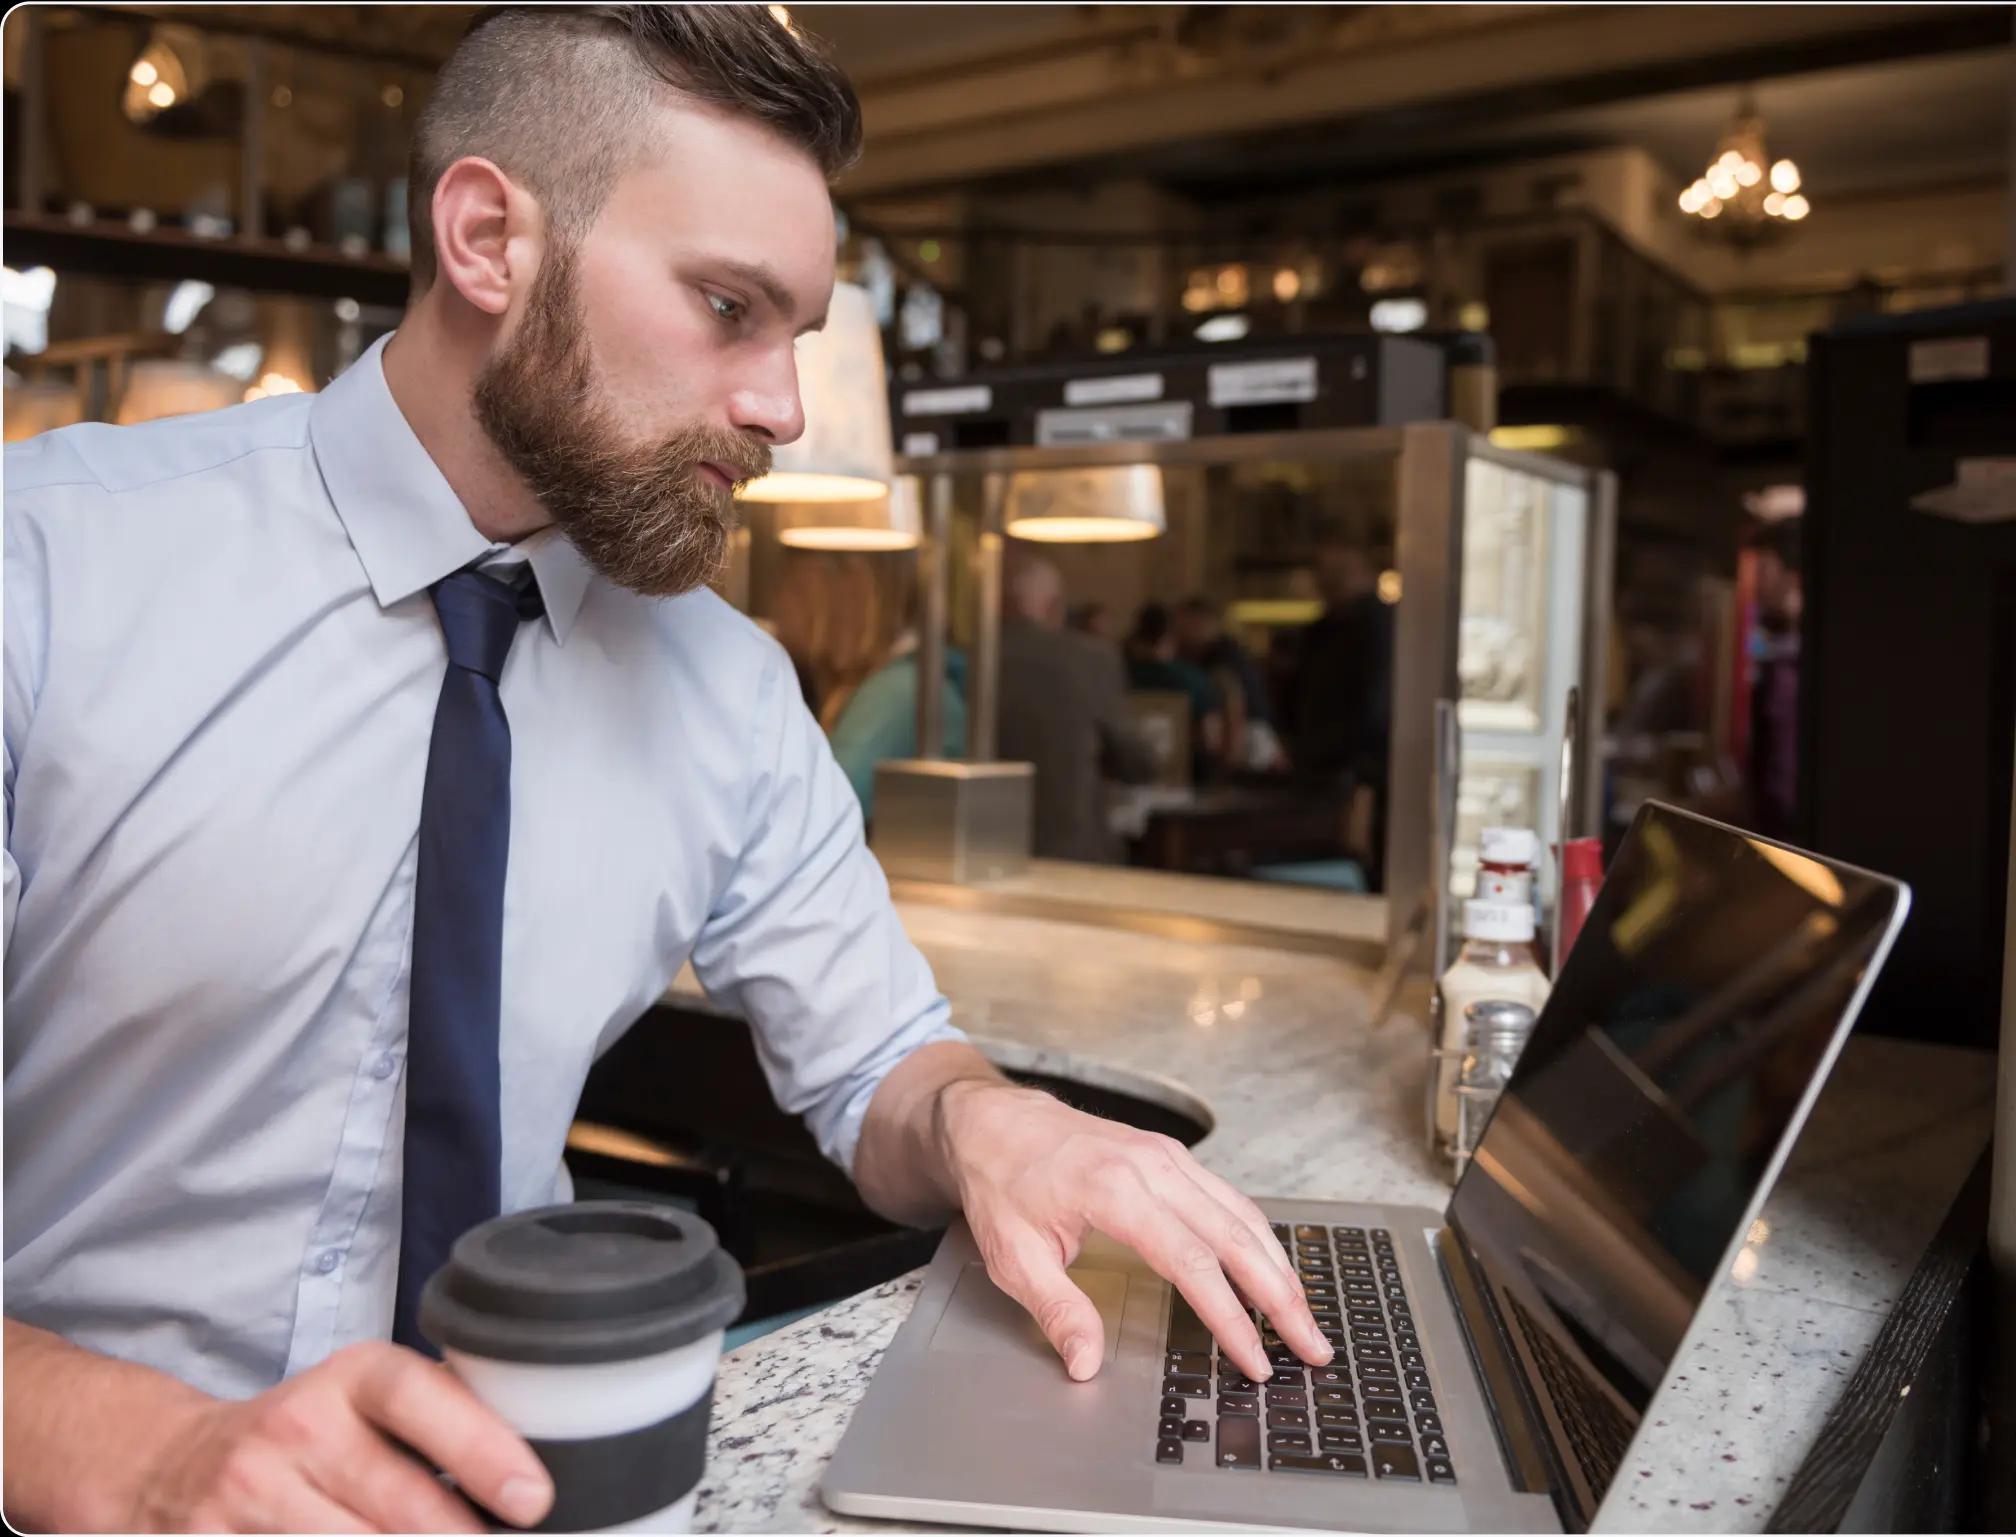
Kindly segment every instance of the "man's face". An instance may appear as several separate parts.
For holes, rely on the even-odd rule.
[[[1174,621],[1179,651],[1186,657],[1199,657],[1218,639],[1218,625],[1214,615],[1186,608],[1178,611]]]
[[[667,107],[668,135],[663,149],[617,179],[598,218],[571,250],[550,238],[530,289],[476,384],[475,405],[480,423],[593,567],[622,586],[650,595],[672,595],[703,584],[719,570],[735,522],[734,487],[768,472],[771,448],[803,432],[794,353],[795,337],[822,324],[833,284],[835,232],[829,193],[816,164],[758,124],[695,106]]]
[[[1351,546],[1325,545],[1318,549],[1315,578],[1318,590],[1326,602],[1333,605],[1345,603],[1358,596],[1368,588],[1369,565],[1361,552]]]

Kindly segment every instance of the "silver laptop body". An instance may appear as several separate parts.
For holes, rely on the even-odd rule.
[[[1209,1349],[1183,1299],[1124,1247],[1095,1237],[1070,1272],[1103,1315],[1108,1359],[1092,1382],[1072,1384],[1030,1318],[990,1282],[965,1225],[950,1230],[824,1477],[821,1494],[836,1512],[918,1521],[1063,1531],[1294,1528],[1437,1532],[1586,1530],[1665,1376],[1696,1329],[1708,1288],[1723,1282],[1904,920],[1910,895],[1899,883],[1653,803],[1638,815],[1479,1147],[1445,1211],[1345,1202],[1261,1200],[1316,1297],[1331,1292],[1337,1354],[1326,1373],[1283,1364],[1280,1382],[1250,1385]]]

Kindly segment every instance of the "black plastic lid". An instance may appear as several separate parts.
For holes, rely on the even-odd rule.
[[[422,1332],[438,1346],[489,1358],[545,1364],[584,1364],[636,1358],[671,1349],[726,1327],[742,1310],[745,1295],[742,1269],[720,1247],[712,1226],[682,1210],[635,1201],[591,1201],[534,1209],[493,1219],[465,1233],[423,1290],[418,1317]]]

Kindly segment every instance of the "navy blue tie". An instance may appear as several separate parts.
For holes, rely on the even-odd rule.
[[[511,739],[497,684],[520,621],[542,611],[527,568],[523,586],[508,586],[471,569],[449,576],[431,589],[451,660],[439,695],[425,774],[419,836],[408,1034],[401,1237],[392,1339],[436,1355],[417,1329],[420,1291],[463,1231],[500,1213],[501,1153],[499,1031],[503,904],[509,840]]]

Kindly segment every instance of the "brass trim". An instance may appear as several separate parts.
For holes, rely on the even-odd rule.
[[[1332,956],[1376,967],[1385,956],[1385,945],[1375,939],[1258,924],[1093,901],[902,878],[890,880],[890,893],[896,900],[920,902],[964,912],[982,912],[1056,920],[1202,944],[1239,944]]]

